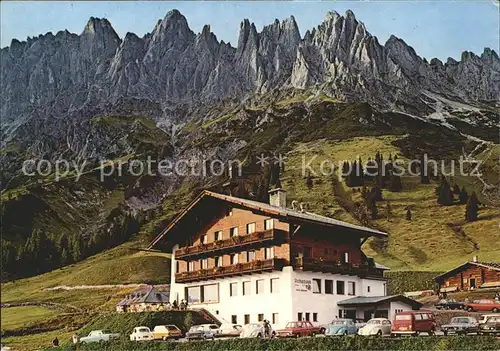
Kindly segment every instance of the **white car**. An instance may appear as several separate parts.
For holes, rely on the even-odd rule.
[[[253,323],[247,324],[243,326],[239,335],[240,338],[262,338],[266,337],[265,328],[264,323],[260,322],[262,323]],[[270,326],[269,335],[269,336],[274,337],[275,335],[275,330],[274,332]]]
[[[130,340],[133,341],[149,341],[154,340],[153,334],[149,328],[144,326],[142,326],[134,328],[132,334],[130,334]]]
[[[391,321],[385,318],[373,318],[368,321],[364,327],[362,327],[358,330],[358,334],[366,336],[373,335],[381,336],[384,335],[391,335],[391,331],[392,327]]]
[[[235,336],[235,337],[239,336],[241,332],[242,326],[237,324],[225,323],[220,326],[217,330],[217,336]]]

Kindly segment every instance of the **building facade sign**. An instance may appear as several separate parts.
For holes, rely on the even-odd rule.
[[[311,290],[312,284],[312,280],[308,279],[301,279],[295,278],[294,281],[294,290],[297,292],[310,292]]]

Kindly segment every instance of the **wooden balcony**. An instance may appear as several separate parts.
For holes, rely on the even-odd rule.
[[[242,250],[246,247],[254,247],[268,243],[279,244],[285,240],[286,236],[286,232],[282,230],[274,229],[258,232],[250,234],[233,237],[206,244],[190,246],[180,248],[175,251],[175,259],[194,259],[205,256],[209,256],[213,254],[219,254]]]
[[[319,259],[298,257],[294,259],[294,269],[301,269],[305,271],[310,271],[330,273],[338,274],[353,275],[364,277],[376,277],[381,278],[383,277],[383,273],[374,267],[367,264],[353,264],[336,261],[326,261]]]
[[[280,270],[284,267],[286,263],[284,259],[279,259],[275,258],[261,261],[260,260],[228,266],[209,268],[211,269],[205,269],[189,272],[175,273],[175,279],[177,283],[183,283],[202,280],[214,279],[223,277],[255,273],[259,273],[267,271]]]

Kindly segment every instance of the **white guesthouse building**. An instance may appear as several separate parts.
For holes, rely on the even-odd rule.
[[[302,212],[286,208],[285,190],[277,189],[270,193],[271,204],[263,203],[205,191],[189,204],[149,246],[172,249],[171,271],[170,302],[186,300],[192,308],[205,308],[225,323],[246,324],[268,319],[275,329],[284,327],[288,321],[307,320],[320,325],[330,323],[333,319],[343,317],[367,319],[377,316],[392,318],[395,312],[419,307],[418,303],[401,296],[386,296],[386,281],[383,277],[383,271],[389,268],[377,264],[363,254],[361,246],[368,237],[386,237],[385,233],[306,212]]]

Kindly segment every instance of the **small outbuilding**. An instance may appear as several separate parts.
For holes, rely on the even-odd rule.
[[[417,310],[424,306],[419,302],[414,300],[403,295],[393,295],[389,296],[360,296],[340,301],[336,304],[343,309],[343,315],[338,318],[342,317],[356,319],[360,319],[367,321],[372,318],[389,318],[391,321],[396,313],[406,311]]]
[[[476,255],[472,261],[467,262],[444,273],[436,277],[435,278],[440,293],[445,293],[457,291],[468,291],[480,288],[500,288],[500,263],[490,262],[478,262]]]
[[[122,300],[116,304],[116,312],[134,312],[157,311],[161,311],[169,309],[169,293],[165,291],[160,291],[154,287],[150,286],[135,291],[129,294]]]

